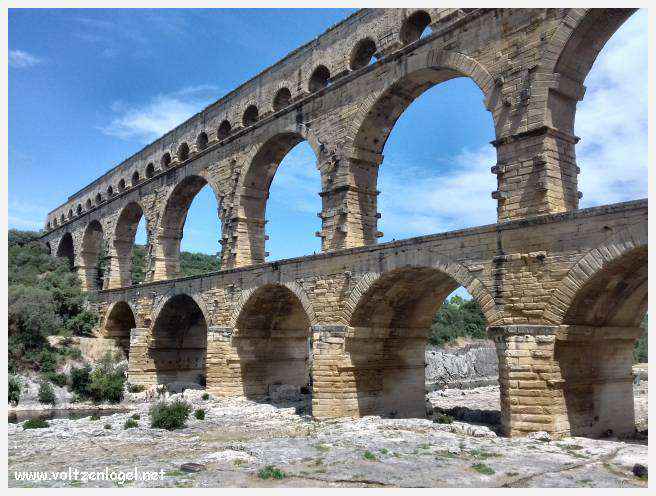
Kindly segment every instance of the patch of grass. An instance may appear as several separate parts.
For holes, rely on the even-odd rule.
[[[181,429],[184,425],[192,410],[192,406],[179,399],[171,403],[161,401],[151,406],[149,413],[151,420],[151,427],[169,430]]]
[[[430,445],[428,443],[424,443],[420,445],[419,444],[419,449],[426,450],[430,449]]]
[[[315,445],[314,444],[314,448],[319,451],[322,452],[326,452],[330,451],[331,447],[327,445],[322,443],[319,443]]]
[[[209,393],[203,393],[202,397],[200,398],[205,401],[209,400],[210,396]]]
[[[169,477],[177,477],[181,476],[186,475],[185,473],[178,469],[174,469],[176,470],[171,470],[164,473],[164,476]]]
[[[437,453],[437,455],[441,457],[446,458],[452,459],[457,458],[457,455],[456,454],[451,452],[448,450],[443,450]]]
[[[368,450],[364,452],[363,457],[365,459],[369,461],[377,461],[377,457],[370,451]]]
[[[570,456],[581,459],[585,459],[589,458],[589,456],[572,450],[568,450],[567,452]]]
[[[69,482],[69,486],[76,487],[80,487],[82,486],[82,482],[80,480],[74,479]]]
[[[258,471],[258,477],[261,479],[266,480],[271,478],[281,480],[285,478],[286,474],[281,470],[272,465],[269,465],[264,468]]]
[[[492,475],[495,473],[494,469],[483,463],[478,463],[471,466],[471,467],[478,472],[484,475]]]
[[[397,452],[393,452],[393,456],[396,458],[400,458],[402,455],[401,453]]]
[[[577,486],[582,487],[594,487],[593,485],[593,481],[590,479],[581,479],[583,480],[579,480],[576,482]]]
[[[135,420],[140,420],[140,415],[136,413],[132,415],[131,418]]]
[[[138,422],[132,418],[131,418],[127,420],[126,421],[124,425],[124,429],[128,429],[138,427]]]
[[[111,424],[105,424],[104,427],[104,429],[109,430],[113,429],[112,428]]]
[[[387,455],[389,452],[390,451],[386,448],[383,448],[379,450],[381,454]]]
[[[205,410],[203,409],[197,409],[194,414],[195,418],[198,420],[204,420],[205,418]]]
[[[15,406],[19,403],[22,388],[22,384],[19,378],[15,376],[10,375],[8,379],[8,399],[9,403]]]
[[[100,420],[100,416],[96,415],[98,414],[94,414],[90,416],[90,420],[92,421],[96,421]]]
[[[468,452],[474,457],[480,459],[485,459],[493,457],[503,457],[503,455],[499,453],[490,452],[480,449],[473,449]]]
[[[235,467],[240,467],[247,464],[247,461],[243,459],[237,458],[233,460],[233,465],[237,466]]]
[[[38,418],[37,418],[35,419],[30,419],[24,422],[23,424],[23,428],[24,430],[31,429],[49,428],[49,424],[46,420]]]
[[[566,444],[562,443],[564,444],[557,444],[558,447],[565,450],[579,450],[584,449],[584,447],[579,445],[573,444]]]
[[[43,374],[45,379],[61,387],[63,387],[67,385],[68,378],[66,374],[54,372],[55,371],[51,371]]]

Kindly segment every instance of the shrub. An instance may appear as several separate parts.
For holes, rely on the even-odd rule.
[[[8,399],[9,403],[15,406],[19,403],[21,393],[22,385],[20,380],[18,377],[10,375],[8,379]]]
[[[40,385],[38,393],[38,399],[40,403],[45,404],[49,404],[53,406],[56,404],[56,398],[54,390],[52,384],[44,381]]]
[[[29,429],[49,428],[49,424],[46,420],[38,418],[37,418],[35,419],[30,419],[24,422],[23,424],[23,428],[24,430]]]
[[[483,463],[478,463],[473,465],[472,464],[472,468],[478,472],[484,475],[492,475],[495,473],[494,469]]]
[[[66,386],[68,379],[66,375],[62,373],[48,372],[43,375],[47,380],[61,387]]]
[[[377,459],[375,455],[371,452],[367,450],[367,451],[364,452],[363,457],[365,459],[371,461],[376,461]]]
[[[140,384],[128,384],[127,388],[130,393],[139,393],[144,391],[145,390],[145,386]]]
[[[98,316],[86,310],[82,310],[81,312],[66,321],[64,325],[64,329],[73,335],[82,336],[92,336],[94,327],[98,321]]]
[[[107,402],[112,403],[119,403],[123,398],[124,385],[125,381],[124,369],[113,364],[113,357],[108,353],[103,358],[96,369],[92,371],[89,378],[90,382],[88,387],[89,395],[95,403]]]
[[[90,420],[92,421],[96,421],[100,420],[100,416],[99,416],[95,414],[94,414],[90,416]]]
[[[453,296],[450,300],[446,301],[438,311],[435,317],[429,333],[429,342],[434,345],[441,346],[459,337],[465,336],[476,338],[485,338],[486,321],[483,313],[478,303],[474,300],[464,300],[458,296]]]
[[[258,477],[265,480],[271,478],[280,480],[285,478],[286,474],[281,470],[271,465],[269,465],[262,469],[258,473]]]
[[[199,420],[204,420],[205,418],[205,410],[203,409],[197,409],[195,412],[195,418]]]
[[[434,416],[434,420],[432,420],[436,423],[445,424],[450,424],[454,421],[453,417],[447,414],[441,412],[437,412]]]
[[[79,397],[84,398],[89,396],[89,390],[91,367],[87,365],[81,368],[72,368],[70,372],[70,379],[71,383],[70,388],[72,392],[76,393]]]
[[[186,421],[193,407],[184,401],[178,399],[170,404],[163,401],[158,402],[151,406],[149,413],[151,420],[151,426],[154,428],[160,428],[168,430],[174,430],[184,427]]]
[[[124,429],[128,429],[138,427],[138,422],[132,418],[130,418],[125,422],[124,427]]]
[[[135,420],[139,420],[140,419],[140,415],[136,413],[132,415],[131,418]]]
[[[210,396],[209,393],[203,393],[202,398],[202,400],[206,401],[209,400]]]
[[[40,353],[38,358],[39,366],[40,371],[44,373],[54,373],[57,365],[58,359],[57,353],[50,349],[43,349]]]

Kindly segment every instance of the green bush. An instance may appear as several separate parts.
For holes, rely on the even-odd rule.
[[[445,424],[449,424],[453,423],[454,419],[453,417],[447,414],[440,412],[436,412],[434,416],[434,420],[432,420],[436,423]]]
[[[94,414],[90,416],[90,420],[92,421],[96,421],[100,420],[100,416],[96,415],[98,414]]]
[[[204,420],[205,418],[205,410],[203,409],[197,409],[194,414],[196,419],[199,420]]]
[[[127,388],[130,393],[139,393],[144,391],[145,390],[145,386],[140,384],[128,384]]]
[[[367,451],[364,452],[363,457],[365,459],[369,461],[376,461],[377,459],[375,455],[371,452],[367,450]]]
[[[135,420],[139,420],[140,419],[140,415],[136,413],[132,415],[131,418]]]
[[[14,406],[18,404],[21,396],[22,384],[19,378],[15,376],[10,375],[8,378],[8,402]]]
[[[132,418],[131,418],[127,420],[126,421],[124,425],[124,429],[128,429],[138,427],[138,422]]]
[[[95,370],[92,371],[89,378],[90,380],[88,388],[90,398],[96,403],[106,402],[113,403],[118,403],[123,399],[125,378],[125,368],[115,365],[113,356],[108,352],[99,363]]]
[[[61,387],[66,386],[68,379],[66,375],[62,373],[52,372],[48,372],[44,374],[45,379]]]
[[[262,469],[258,473],[258,477],[265,480],[271,478],[280,480],[285,478],[286,474],[281,470],[271,465],[269,465]]]
[[[192,410],[192,406],[182,400],[178,399],[170,403],[163,401],[158,402],[152,405],[149,411],[151,422],[151,427],[156,428],[160,428],[168,430],[174,430],[184,427],[187,420]]]
[[[209,393],[203,393],[202,398],[202,400],[206,401],[209,400],[210,396]]]
[[[45,404],[49,404],[53,406],[56,404],[56,398],[54,390],[52,384],[44,381],[45,382],[41,382],[38,393],[38,399],[40,403]]]
[[[46,420],[38,418],[37,418],[35,419],[30,419],[24,422],[23,424],[23,428],[24,430],[29,429],[49,428],[49,424]]]
[[[429,342],[434,345],[441,346],[454,340],[459,337],[468,337],[482,339],[486,337],[486,323],[484,315],[480,308],[479,304],[474,300],[464,300],[458,296],[454,296],[444,303],[438,311],[435,317],[429,333]]]
[[[90,365],[86,365],[81,368],[72,368],[70,372],[70,390],[81,398],[85,398],[89,396],[89,389],[91,369]]]

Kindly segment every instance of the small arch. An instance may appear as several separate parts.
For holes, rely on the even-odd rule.
[[[65,220],[65,217],[63,213],[60,216],[60,223],[63,224],[64,224]]]
[[[162,156],[160,161],[161,167],[163,170],[169,167],[170,166],[172,161],[171,156],[169,152],[165,152]]]
[[[146,173],[146,178],[151,178],[154,176],[155,172],[155,168],[153,163],[151,162],[152,163],[148,163],[145,173]]]
[[[102,194],[99,192],[98,192],[95,197],[95,201],[96,205],[98,205],[102,203],[103,199]]]
[[[231,125],[229,121],[227,120],[223,120],[219,126],[217,132],[217,137],[220,141],[226,138],[230,135],[231,131]]]
[[[110,184],[107,189],[107,196],[111,198],[112,197],[114,196],[114,190],[112,186]]]
[[[190,150],[188,145],[185,141],[178,147],[177,156],[178,161],[182,162],[186,161],[189,157]]]
[[[275,95],[273,101],[273,110],[278,111],[286,107],[290,104],[292,96],[290,91],[287,87],[283,87],[278,90]]]
[[[92,202],[90,198],[86,200],[86,209],[89,210],[90,210],[92,206]]]
[[[130,202],[122,209],[117,221],[112,242],[114,251],[115,262],[111,267],[112,272],[109,277],[108,288],[123,287],[129,286],[133,283],[132,276],[132,259],[136,233],[141,219],[143,216],[143,210],[140,204],[136,202]]]
[[[139,184],[140,180],[140,176],[138,172],[139,171],[135,171],[132,176],[131,181],[132,188]]]
[[[65,233],[58,243],[56,257],[61,258],[65,258],[68,260],[69,268],[73,270],[74,264],[74,245],[72,235],[69,233]]]
[[[125,301],[120,301],[112,304],[108,311],[104,326],[104,336],[109,339],[112,339],[121,350],[126,358],[129,358],[130,344],[130,331],[136,327],[136,321],[134,313],[130,305]]]
[[[51,229],[52,228],[52,224],[51,221],[48,221],[47,224],[47,229]]]
[[[249,105],[244,112],[242,121],[244,127],[250,126],[256,123],[258,119],[259,115],[257,107],[254,105]]]
[[[377,50],[375,42],[370,38],[364,38],[357,43],[353,49],[350,56],[349,65],[350,69],[354,71],[367,66],[375,59],[375,54]]]
[[[78,216],[79,215],[82,213],[82,205],[80,204],[78,204],[76,208],[76,212]]]
[[[119,183],[118,184],[119,191],[123,192],[124,191],[126,190],[126,183],[125,179],[120,179]]]
[[[69,209],[68,214],[68,219],[72,219],[73,217],[73,210],[71,209]]]
[[[308,88],[311,93],[318,91],[328,86],[330,81],[330,72],[327,67],[323,65],[319,65],[319,66],[315,68],[310,77],[308,85]]]
[[[431,18],[427,11],[420,10],[415,12],[406,19],[404,21],[400,31],[400,39],[403,44],[408,44],[420,39],[431,22]]]
[[[203,150],[208,147],[209,140],[207,135],[205,132],[201,132],[198,136],[196,142],[196,147],[198,151]]]
[[[53,221],[55,227],[59,226],[58,225],[58,221],[57,218],[54,218]]]

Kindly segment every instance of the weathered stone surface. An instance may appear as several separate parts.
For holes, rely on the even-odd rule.
[[[478,387],[498,383],[498,360],[494,344],[490,341],[477,341],[460,347],[442,348],[430,346],[426,347],[426,385],[428,390],[450,388],[460,389],[470,387]]]

